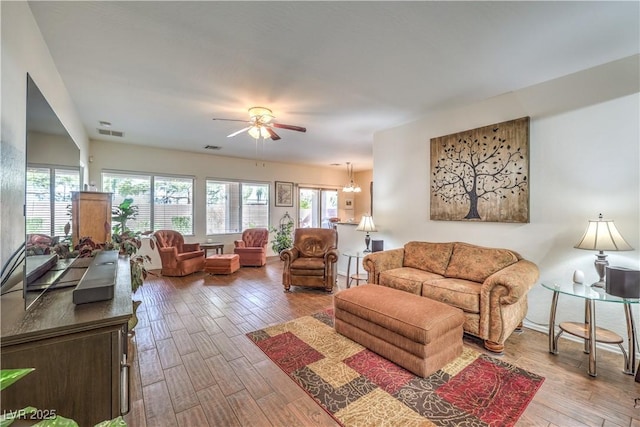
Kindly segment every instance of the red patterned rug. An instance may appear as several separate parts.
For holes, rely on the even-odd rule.
[[[515,366],[487,356],[465,346],[461,356],[429,377],[421,378],[368,350],[333,330],[333,312],[329,310],[246,334],[256,345],[342,425],[347,426],[501,426],[513,426],[524,411],[543,382],[544,378]]]

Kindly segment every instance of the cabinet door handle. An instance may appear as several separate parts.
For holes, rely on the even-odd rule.
[[[127,354],[122,355],[123,358],[120,365],[121,369],[120,377],[121,375],[120,394],[120,414],[125,415],[129,413],[130,409],[130,371],[131,365],[127,361]]]

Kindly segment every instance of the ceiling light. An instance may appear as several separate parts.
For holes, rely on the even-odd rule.
[[[258,125],[253,125],[248,131],[249,135],[255,139],[258,140],[261,136],[263,139],[267,139],[271,137],[271,136],[268,131],[264,126]]]
[[[251,122],[255,123],[257,122],[261,124],[266,124],[271,122],[275,118],[272,113],[270,109],[263,107],[252,107],[248,110],[251,120]]]
[[[353,167],[350,162],[346,162],[347,167],[347,171],[348,175],[349,183],[343,187],[343,192],[352,192],[357,193],[361,192],[361,188],[354,182],[353,175]]]
[[[248,131],[249,135],[255,139],[259,139],[260,137],[260,128],[256,126],[252,126]]]

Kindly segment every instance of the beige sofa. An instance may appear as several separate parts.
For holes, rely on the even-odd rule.
[[[368,273],[369,282],[398,289],[449,304],[463,310],[465,316],[464,331],[484,340],[484,345],[488,350],[499,353],[504,350],[504,343],[514,330],[520,327],[527,312],[527,294],[540,275],[536,264],[524,259],[517,253],[506,249],[488,248],[459,242],[437,243],[412,241],[401,248],[368,254],[363,261],[364,267]]]

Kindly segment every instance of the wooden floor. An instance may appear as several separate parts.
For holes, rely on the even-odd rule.
[[[331,426],[337,424],[256,347],[245,337],[245,333],[316,312],[332,305],[332,295],[319,290],[292,287],[293,293],[284,294],[281,282],[282,263],[276,258],[270,258],[265,268],[244,268],[229,276],[198,273],[182,278],[150,276],[135,296],[143,301],[138,312],[140,321],[131,340],[132,384],[132,410],[125,418],[129,426]],[[546,380],[520,420],[518,426],[640,426],[640,403],[635,407],[635,399],[640,397],[640,386],[632,377],[621,372],[623,361],[621,355],[605,351],[598,351],[598,378],[589,377],[586,372],[587,355],[582,352],[582,345],[565,339],[559,342],[560,355],[549,355],[547,335],[526,329],[523,333],[512,335],[506,343],[506,350],[501,359],[544,376]],[[465,337],[465,343],[482,352],[476,342]],[[339,277],[339,287],[344,288],[345,277]]]

